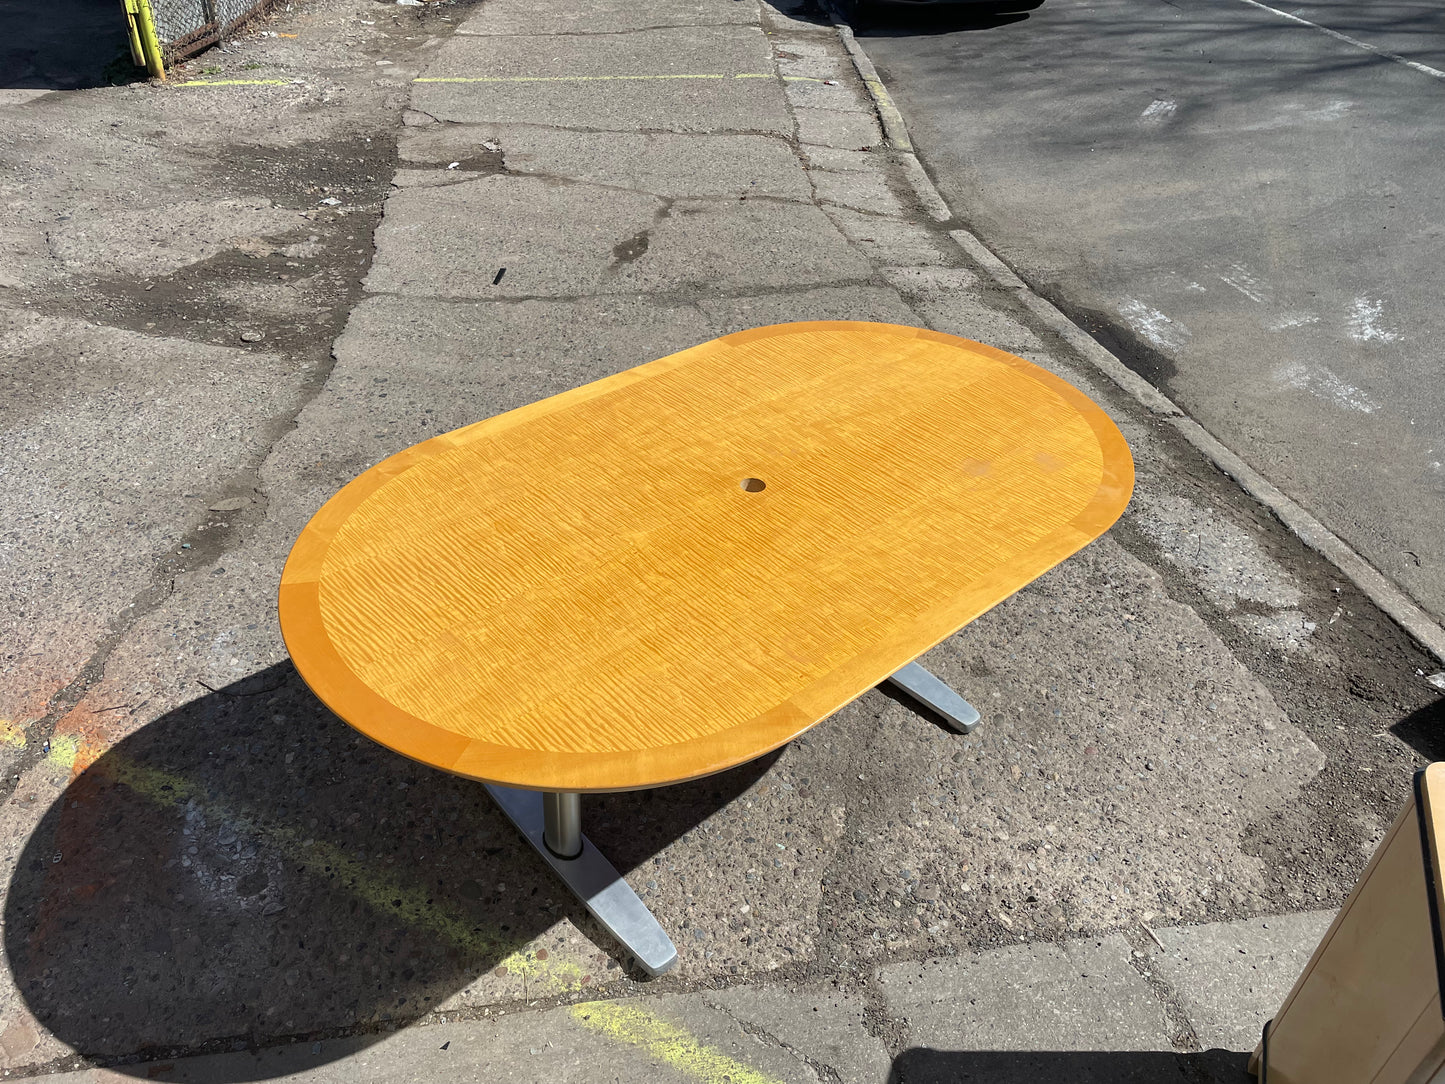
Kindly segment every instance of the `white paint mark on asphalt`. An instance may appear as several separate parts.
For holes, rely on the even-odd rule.
[[[1387,51],[1363,41],[1262,3],[1257,0],[1239,0],[1241,2],[1276,15],[1282,18],[1310,28],[1336,39],[1386,59],[1391,60],[1435,78],[1445,80],[1445,72]]]
[[[1276,378],[1286,386],[1307,392],[1345,408],[1369,414],[1378,409],[1378,404],[1362,390],[1342,380],[1335,374],[1322,366],[1311,366],[1296,362],[1277,371]]]
[[[1177,110],[1177,104],[1174,100],[1156,99],[1141,114],[1141,119],[1152,120],[1163,120],[1172,115]]]
[[[1288,653],[1309,652],[1312,648],[1310,640],[1317,627],[1316,623],[1308,620],[1302,612],[1295,610],[1287,610],[1270,615],[1244,614],[1230,618],[1235,624],[1260,637],[1278,650]]]
[[[1215,606],[1226,611],[1236,610],[1240,602],[1261,604],[1276,609],[1293,609],[1301,604],[1304,590],[1289,571],[1275,561],[1252,534],[1213,507],[1197,504],[1184,497],[1145,491],[1137,494],[1131,509],[1134,523],[1157,545],[1164,559],[1179,568],[1191,570],[1192,580]]]
[[[1304,124],[1333,123],[1345,117],[1354,106],[1354,102],[1347,100],[1337,100],[1316,108],[1307,108],[1305,103],[1288,101],[1275,103],[1276,114],[1243,126],[1240,130],[1247,132],[1265,131]]]
[[[1308,111],[1305,115],[1311,119],[1331,121],[1343,118],[1355,104],[1350,100],[1336,100],[1323,107]]]
[[[1359,342],[1394,342],[1400,337],[1397,331],[1383,327],[1378,323],[1383,311],[1383,301],[1362,296],[1354,300],[1348,318],[1348,325],[1351,336]]]
[[[1133,330],[1157,347],[1171,351],[1178,351],[1191,336],[1188,328],[1136,299],[1132,299],[1119,306],[1118,310]]]
[[[1306,312],[1286,313],[1276,318],[1267,325],[1269,331],[1278,331],[1318,323],[1320,318],[1317,314]]]
[[[1243,264],[1234,264],[1229,268],[1230,274],[1222,274],[1218,277],[1224,282],[1254,302],[1261,303],[1265,300],[1262,286]]]

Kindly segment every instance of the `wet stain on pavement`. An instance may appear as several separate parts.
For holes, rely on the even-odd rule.
[[[643,230],[634,236],[615,245],[612,251],[614,260],[619,264],[631,263],[646,253],[650,244],[650,230]]]

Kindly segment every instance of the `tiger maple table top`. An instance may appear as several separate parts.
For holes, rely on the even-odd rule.
[[[1132,491],[1134,465],[1123,437],[1098,406],[1059,377],[996,349],[935,332],[885,324],[816,321],[737,333],[420,443],[377,464],[335,494],[303,530],[285,566],[279,599],[283,634],[298,671],[323,702],[354,727],[401,754],[479,780],[532,789],[572,791],[624,790],[684,781],[746,762],[793,739],[1103,533],[1121,513]]]

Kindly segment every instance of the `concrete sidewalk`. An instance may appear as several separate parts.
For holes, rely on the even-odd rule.
[[[891,144],[839,33],[818,11],[739,0],[665,0],[642,7],[600,0],[487,0],[449,30],[382,54],[387,88],[405,88],[395,172],[369,268],[334,347],[335,363],[288,409],[284,352],[247,365],[229,351],[166,339],[166,356],[236,367],[224,411],[245,412],[275,394],[250,488],[196,483],[208,510],[239,525],[206,550],[195,521],[165,553],[167,581],[87,659],[67,625],[54,635],[77,656],[73,691],[6,730],[14,787],[0,830],[8,863],[0,1043],[9,1073],[236,1081],[296,1073],[305,1079],[692,1080],[1231,1080],[1395,811],[1419,757],[1408,744],[1434,695],[1416,675],[1431,663],[1405,635],[1189,447],[1147,399],[1122,390],[1089,342],[1053,324],[996,276],[907,152]],[[876,689],[774,756],[686,787],[588,800],[585,826],[679,943],[678,970],[644,983],[472,784],[421,769],[364,742],[322,709],[290,669],[274,620],[275,587],[288,547],[321,501],[367,466],[424,438],[747,326],[834,317],[923,325],[991,343],[1058,372],[1106,407],[1132,445],[1139,474],[1134,505],[1113,532],[927,655],[928,665],[982,708],[981,730],[960,738]],[[93,415],[83,387],[65,419],[71,444],[163,443]],[[252,227],[304,263],[310,219],[268,203]],[[78,614],[91,603],[37,563],[26,589]],[[203,402],[166,439],[205,443],[215,402]],[[331,0],[360,37],[378,5]],[[253,91],[256,109],[303,94],[284,80]],[[304,98],[308,118],[345,94],[327,89]]]
[[[441,1012],[423,1024],[390,1034],[323,1040],[106,1070],[84,1070],[43,1079],[119,1084],[140,1070],[149,1079],[202,1084],[282,1078],[302,1084],[340,1084],[347,1081],[647,1081],[719,1084],[933,1084],[974,1080],[1005,1084],[1040,1082],[1233,1083],[1250,1079],[1243,1068],[1263,1022],[1277,1008],[1332,914],[1319,911],[1291,917],[1159,930],[1142,951],[1120,934],[1053,944],[1023,945],[970,955],[882,966],[868,995],[823,984],[792,989],[749,985],[545,1007],[524,1006],[459,1020]]]

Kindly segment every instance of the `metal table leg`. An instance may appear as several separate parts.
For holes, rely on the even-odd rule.
[[[586,906],[589,912],[635,957],[639,965],[650,975],[660,975],[676,964],[677,950],[656,919],[608,861],[580,831],[580,795],[573,793],[552,794],[484,783],[489,793],[528,841]]]
[[[981,720],[980,713],[957,693],[936,677],[917,663],[911,663],[888,677],[886,681],[939,714],[952,726],[961,733],[969,733],[978,726]]]
[[[676,947],[646,907],[607,860],[581,832],[580,795],[573,793],[546,793],[484,783],[489,793],[528,841],[586,906],[588,910],[635,958],[648,975],[660,975],[676,964]],[[962,733],[971,732],[980,722],[980,714],[967,701],[917,663],[910,663],[885,680],[936,712]]]

